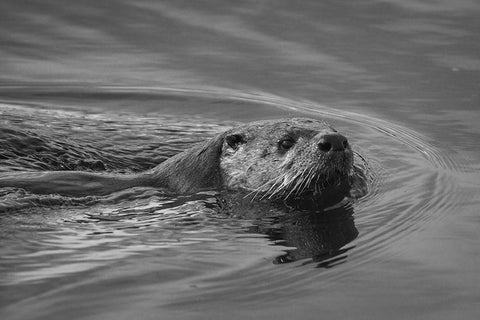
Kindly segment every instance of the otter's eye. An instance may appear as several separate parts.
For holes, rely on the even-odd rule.
[[[282,149],[287,150],[293,147],[293,146],[295,142],[293,139],[289,138],[285,139],[282,139],[279,143],[279,145]]]

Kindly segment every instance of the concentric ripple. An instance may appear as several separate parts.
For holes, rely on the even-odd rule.
[[[19,289],[14,302],[44,289],[44,284],[53,278],[62,283],[74,283],[43,295],[48,299],[65,293],[75,295],[76,285],[95,287],[113,279],[137,279],[135,299],[141,299],[139,292],[154,292],[165,307],[198,304],[221,297],[247,303],[268,302],[269,292],[275,292],[275,299],[296,294],[295,290],[307,290],[312,279],[319,277],[329,281],[372,259],[384,259],[396,242],[450,213],[462,200],[456,192],[455,175],[463,171],[462,160],[450,156],[446,148],[441,151],[421,135],[407,128],[383,120],[330,108],[307,101],[296,101],[260,92],[237,92],[232,90],[107,87],[89,89],[72,87],[30,89],[14,87],[1,89],[4,100],[0,102],[0,173],[18,170],[76,170],[130,172],[148,169],[181,150],[239,122],[271,117],[308,116],[326,120],[348,136],[355,151],[356,168],[363,172],[369,192],[362,197],[332,209],[330,213],[341,212],[337,220],[320,218],[315,215],[291,216],[275,208],[261,208],[262,218],[246,214],[259,212],[245,206],[243,217],[219,213],[216,193],[207,193],[184,197],[174,197],[149,188],[136,188],[103,197],[70,198],[29,194],[21,189],[0,189],[0,219],[2,226],[1,272],[6,275],[0,283],[4,288]],[[114,275],[102,270],[115,267],[121,261],[124,266]],[[274,264],[287,256],[290,263]],[[167,285],[169,294],[162,293],[162,287]]]

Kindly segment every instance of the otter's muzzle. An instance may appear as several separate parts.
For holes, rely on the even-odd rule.
[[[329,132],[331,133],[322,133],[318,135],[319,141],[317,145],[321,152],[337,151],[345,151],[349,146],[348,141],[346,137],[338,133],[334,132]]]

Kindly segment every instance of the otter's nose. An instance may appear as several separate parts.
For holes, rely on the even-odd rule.
[[[319,139],[318,147],[321,151],[325,152],[334,151],[343,151],[348,148],[348,141],[346,137],[338,133],[325,133],[320,136],[320,141]]]

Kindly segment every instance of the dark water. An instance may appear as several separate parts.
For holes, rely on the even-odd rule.
[[[477,144],[480,139],[480,2],[472,0],[449,1],[391,0],[353,1],[248,1],[236,3],[221,1],[71,1],[2,1],[0,5],[0,174],[21,170],[80,170],[128,173],[149,169],[173,154],[239,122],[289,116],[306,116],[324,119],[347,134],[357,154],[357,164],[367,175],[369,194],[323,213],[286,211],[277,208],[245,206],[233,212],[222,210],[213,191],[177,198],[149,188],[135,188],[103,197],[66,198],[54,195],[38,196],[16,188],[0,188],[0,318],[5,319],[284,319],[352,318],[363,319],[474,319],[480,317],[480,152]]]

